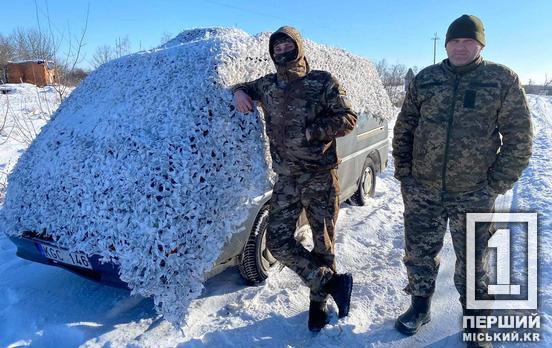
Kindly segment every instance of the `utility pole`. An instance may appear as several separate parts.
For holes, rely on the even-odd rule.
[[[436,62],[436,44],[437,40],[441,40],[440,39],[437,35],[437,33],[435,33],[433,38],[430,39],[434,41],[434,57],[433,64],[437,63]]]

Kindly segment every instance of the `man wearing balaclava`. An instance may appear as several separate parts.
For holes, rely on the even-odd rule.
[[[337,274],[335,260],[335,229],[339,206],[339,187],[337,175],[338,158],[336,152],[336,138],[350,133],[356,124],[357,116],[351,109],[344,90],[330,73],[324,71],[310,70],[304,51],[303,41],[298,31],[290,27],[282,27],[272,34],[269,41],[269,52],[278,72],[261,77],[254,81],[238,85],[234,89],[235,106],[238,112],[252,112],[253,101],[258,101],[264,112],[267,134],[269,138],[273,169],[278,175],[270,202],[270,213],[267,231],[267,247],[276,259],[297,273],[310,289],[310,299],[308,327],[312,331],[320,331],[328,322],[326,303],[329,294],[338,306],[339,318],[348,316],[352,287],[352,274]],[[314,247],[311,252],[295,240],[294,235],[298,218],[304,209],[313,235]]]
[[[454,280],[465,316],[480,317],[490,315],[491,310],[468,308],[466,301],[466,247],[468,243],[475,248],[475,290],[475,298],[482,300],[492,300],[494,295],[488,294],[488,242],[494,230],[490,223],[478,223],[475,227],[475,240],[466,240],[466,213],[489,213],[493,211],[496,197],[512,188],[528,164],[531,155],[532,139],[531,118],[524,92],[517,75],[506,67],[483,59],[480,54],[486,43],[483,24],[477,16],[464,15],[452,22],[447,31],[445,45],[448,59],[423,69],[411,83],[394,128],[393,151],[396,178],[400,180],[404,205],[405,249],[404,261],[408,276],[407,293],[411,295],[411,307],[396,320],[396,328],[407,335],[415,334],[421,326],[430,321],[430,305],[439,266],[438,255],[441,249],[448,222],[456,257]],[[468,346],[488,347],[492,344],[486,340],[487,329],[465,327]]]

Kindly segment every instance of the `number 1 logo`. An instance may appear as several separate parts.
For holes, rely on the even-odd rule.
[[[466,217],[467,237],[466,244],[467,290],[466,294],[467,308],[472,309],[537,309],[537,213],[467,213]],[[527,300],[476,300],[475,295],[475,227],[476,223],[486,223],[496,222],[509,223],[527,223],[527,262],[528,266],[527,275]],[[518,284],[511,284],[511,250],[510,229],[498,229],[488,242],[488,247],[497,249],[497,263],[496,267],[497,283],[488,286],[488,295],[519,295],[522,287]]]
[[[511,269],[510,259],[511,259],[510,229],[498,229],[489,240],[488,245],[491,248],[496,248],[497,252],[497,284],[491,284],[488,289],[488,293],[494,295],[520,295],[520,285],[513,285],[510,283]]]

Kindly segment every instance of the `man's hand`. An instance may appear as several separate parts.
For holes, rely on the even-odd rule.
[[[252,111],[253,107],[253,102],[250,96],[243,91],[241,90],[237,90],[234,94],[234,104],[238,112],[242,112],[243,113]]]

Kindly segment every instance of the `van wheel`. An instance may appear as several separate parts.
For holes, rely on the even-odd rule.
[[[369,156],[366,160],[363,171],[360,178],[358,188],[351,198],[351,202],[355,205],[363,206],[367,204],[370,198],[374,197],[375,193],[376,181],[376,172],[374,162]]]
[[[268,271],[272,265],[276,263],[276,261],[266,247],[266,235],[269,213],[268,207],[263,207],[259,213],[254,223],[248,240],[241,255],[241,261],[239,267],[240,273],[249,285],[255,285],[264,281],[268,276]]]

